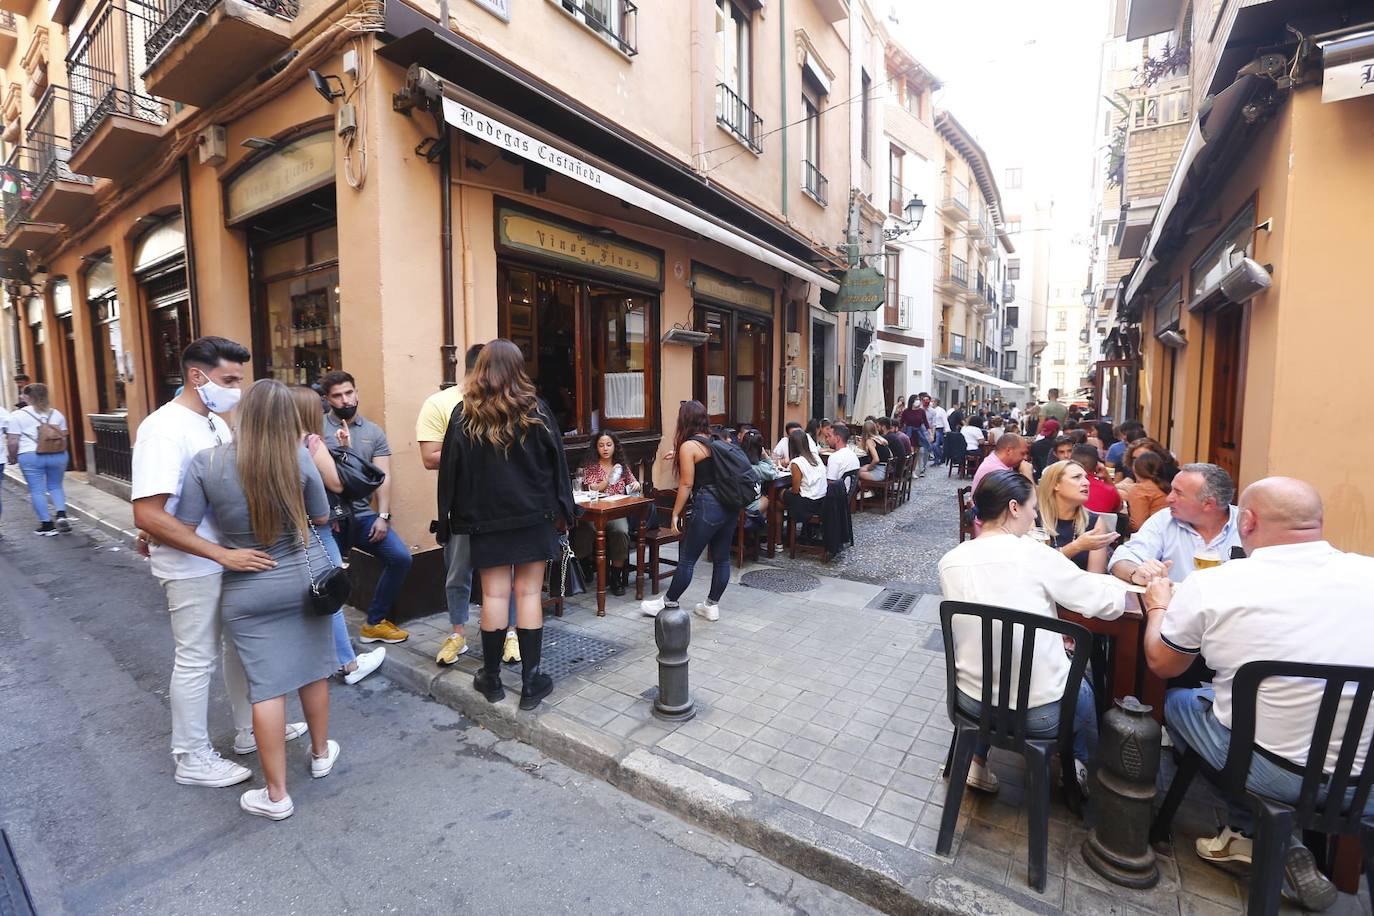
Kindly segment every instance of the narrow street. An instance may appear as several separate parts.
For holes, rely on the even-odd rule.
[[[0,816],[40,913],[537,912],[618,913],[861,913],[863,906],[519,746],[501,742],[450,709],[397,689],[379,675],[355,687],[333,687],[333,734],[343,746],[340,767],[326,780],[305,779],[304,748],[291,746],[289,784],[298,811],[281,824],[248,817],[237,808],[241,788],[203,789],[178,786],[171,780],[167,686],[172,650],[159,590],[136,556],[77,522],[74,534],[36,539],[20,490],[5,483],[0,564],[0,701]],[[217,746],[226,751],[233,738],[221,679],[216,674],[210,723]]]

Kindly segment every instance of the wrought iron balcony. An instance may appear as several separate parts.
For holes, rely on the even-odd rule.
[[[50,85],[44,92],[28,125],[27,138],[37,158],[38,173],[35,179],[31,212],[36,219],[47,222],[66,224],[77,222],[94,202],[93,178],[73,171],[69,164],[71,152],[67,135],[70,122],[71,95],[65,87]]]
[[[756,153],[761,153],[762,129],[763,120],[752,109],[728,84],[722,82],[717,84],[716,103],[717,122],[737,137]]]
[[[1015,334],[1015,329],[1011,327],[1003,327],[1001,330],[1001,344],[1003,348],[1013,346]]]
[[[3,211],[7,234],[24,220],[33,198],[33,190],[38,168],[38,160],[33,150],[22,144],[13,148],[4,166],[3,177],[0,181],[0,198],[3,202]]]
[[[221,0],[152,0],[149,7],[150,17],[155,27],[147,39],[146,50],[149,65],[155,64],[173,42],[190,28],[196,18],[206,17],[221,4]],[[299,0],[246,0],[252,5],[269,14],[286,21],[293,21],[299,12]]]
[[[637,6],[630,0],[561,0],[561,4],[568,12],[616,46],[629,57],[637,54]]]
[[[141,75],[147,63],[144,56],[148,38],[156,25],[155,10],[134,0],[103,0],[66,56],[71,95],[71,134],[74,167],[85,174],[122,179],[139,166],[156,145],[161,127],[169,119],[170,106],[148,94]]]
[[[1015,300],[1015,284],[1009,281],[1004,281],[1002,291],[1002,298],[1003,304],[1007,304]]]
[[[957,285],[964,288],[968,288],[968,265],[967,261],[957,256],[952,256],[947,266],[949,279]]]
[[[804,189],[810,196],[823,206],[827,204],[827,194],[828,180],[811,161],[803,161]]]
[[[17,46],[18,35],[15,14],[8,10],[0,9],[0,60],[8,60],[15,50]]]

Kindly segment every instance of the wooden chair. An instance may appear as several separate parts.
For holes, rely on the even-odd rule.
[[[959,528],[959,543],[967,539],[973,539],[976,535],[975,526],[970,511],[972,486],[968,486],[957,489]]]
[[[786,532],[790,558],[796,559],[798,547],[797,532],[799,526],[813,523],[817,525],[823,524],[823,519],[819,513],[811,513],[805,518],[796,517],[788,508],[784,524]],[[828,562],[831,558],[824,545],[800,544],[802,550],[820,553],[823,562]]]
[[[649,554],[647,572],[653,595],[658,593],[662,579],[671,577],[671,572],[662,571],[661,566],[676,568],[678,562],[661,557],[662,546],[680,542],[680,536],[671,532],[671,514],[676,498],[676,489],[653,492],[654,504],[641,524],[637,547],[636,598],[642,601],[646,546]]]
[[[1277,661],[1253,661],[1241,666],[1233,682],[1231,739],[1223,768],[1216,772],[1191,748],[1185,754],[1151,829],[1151,842],[1169,839],[1173,818],[1197,770],[1205,768],[1215,775],[1214,781],[1233,802],[1248,805],[1256,815],[1257,832],[1254,839],[1247,908],[1248,916],[1271,916],[1279,911],[1286,853],[1294,830],[1312,831],[1329,836],[1359,836],[1363,849],[1363,862],[1370,891],[1374,895],[1374,819],[1362,817],[1374,783],[1374,743],[1364,738],[1374,689],[1374,668]],[[1302,779],[1297,801],[1290,803],[1262,796],[1246,787],[1252,758],[1264,752],[1254,740],[1257,718],[1257,693],[1268,678],[1305,679],[1322,683],[1321,701],[1313,721],[1309,753],[1304,765],[1291,767]],[[1333,733],[1344,694],[1349,700],[1347,721],[1340,736]],[[1329,749],[1338,748],[1334,771],[1324,773]],[[1366,754],[1363,773],[1352,771],[1358,750]],[[1344,800],[1348,792],[1354,795],[1348,807]]]
[[[936,850],[939,855],[949,855],[970,766],[977,744],[986,744],[1022,755],[1027,769],[1028,849],[1028,884],[1040,893],[1046,886],[1052,753],[1058,749],[1063,783],[1070,809],[1080,811],[1082,800],[1073,765],[1073,728],[1079,688],[1093,643],[1093,634],[1079,624],[1040,615],[986,605],[946,600],[939,605],[946,666],[948,713],[955,729],[944,773],[948,782]],[[1074,652],[1061,702],[1058,735],[1028,738],[1027,716],[1031,675],[1037,632],[1043,630],[1073,638],[1081,651]],[[972,617],[979,626],[982,665],[981,715],[974,716],[959,707],[953,624],[954,617]],[[992,700],[994,652],[999,660],[997,698]],[[1019,665],[1014,662],[1015,632],[1021,632],[1021,655]]]
[[[917,466],[918,454],[914,452],[909,454],[906,460],[906,467],[902,477],[902,485],[900,497],[900,504],[905,505],[910,499]]]

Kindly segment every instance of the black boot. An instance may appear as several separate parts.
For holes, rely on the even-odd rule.
[[[553,683],[550,676],[540,671],[543,627],[535,629],[516,628],[522,661],[522,689],[519,707],[523,710],[532,710],[538,707],[543,698],[551,693]]]
[[[474,676],[474,688],[492,704],[504,699],[505,693],[500,678],[500,667],[505,638],[505,629],[491,631],[481,630],[481,637],[483,657],[483,667]]]
[[[613,595],[618,597],[624,595],[626,590],[627,574],[627,570],[625,566],[619,567],[611,567],[610,580],[610,590]]]

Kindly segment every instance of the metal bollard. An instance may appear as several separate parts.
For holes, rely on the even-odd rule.
[[[690,615],[684,607],[666,607],[656,616],[654,626],[655,640],[658,647],[659,689],[652,713],[656,718],[669,721],[685,721],[694,717],[695,710],[689,687],[688,651],[691,635]]]
[[[1131,888],[1152,888],[1160,878],[1154,851],[1148,841],[1160,759],[1161,726],[1149,715],[1153,707],[1141,704],[1134,696],[1115,701],[1117,708],[1108,711],[1102,721],[1097,768],[1093,781],[1094,790],[1095,824],[1082,847],[1083,859],[1101,876],[1114,883]]]

